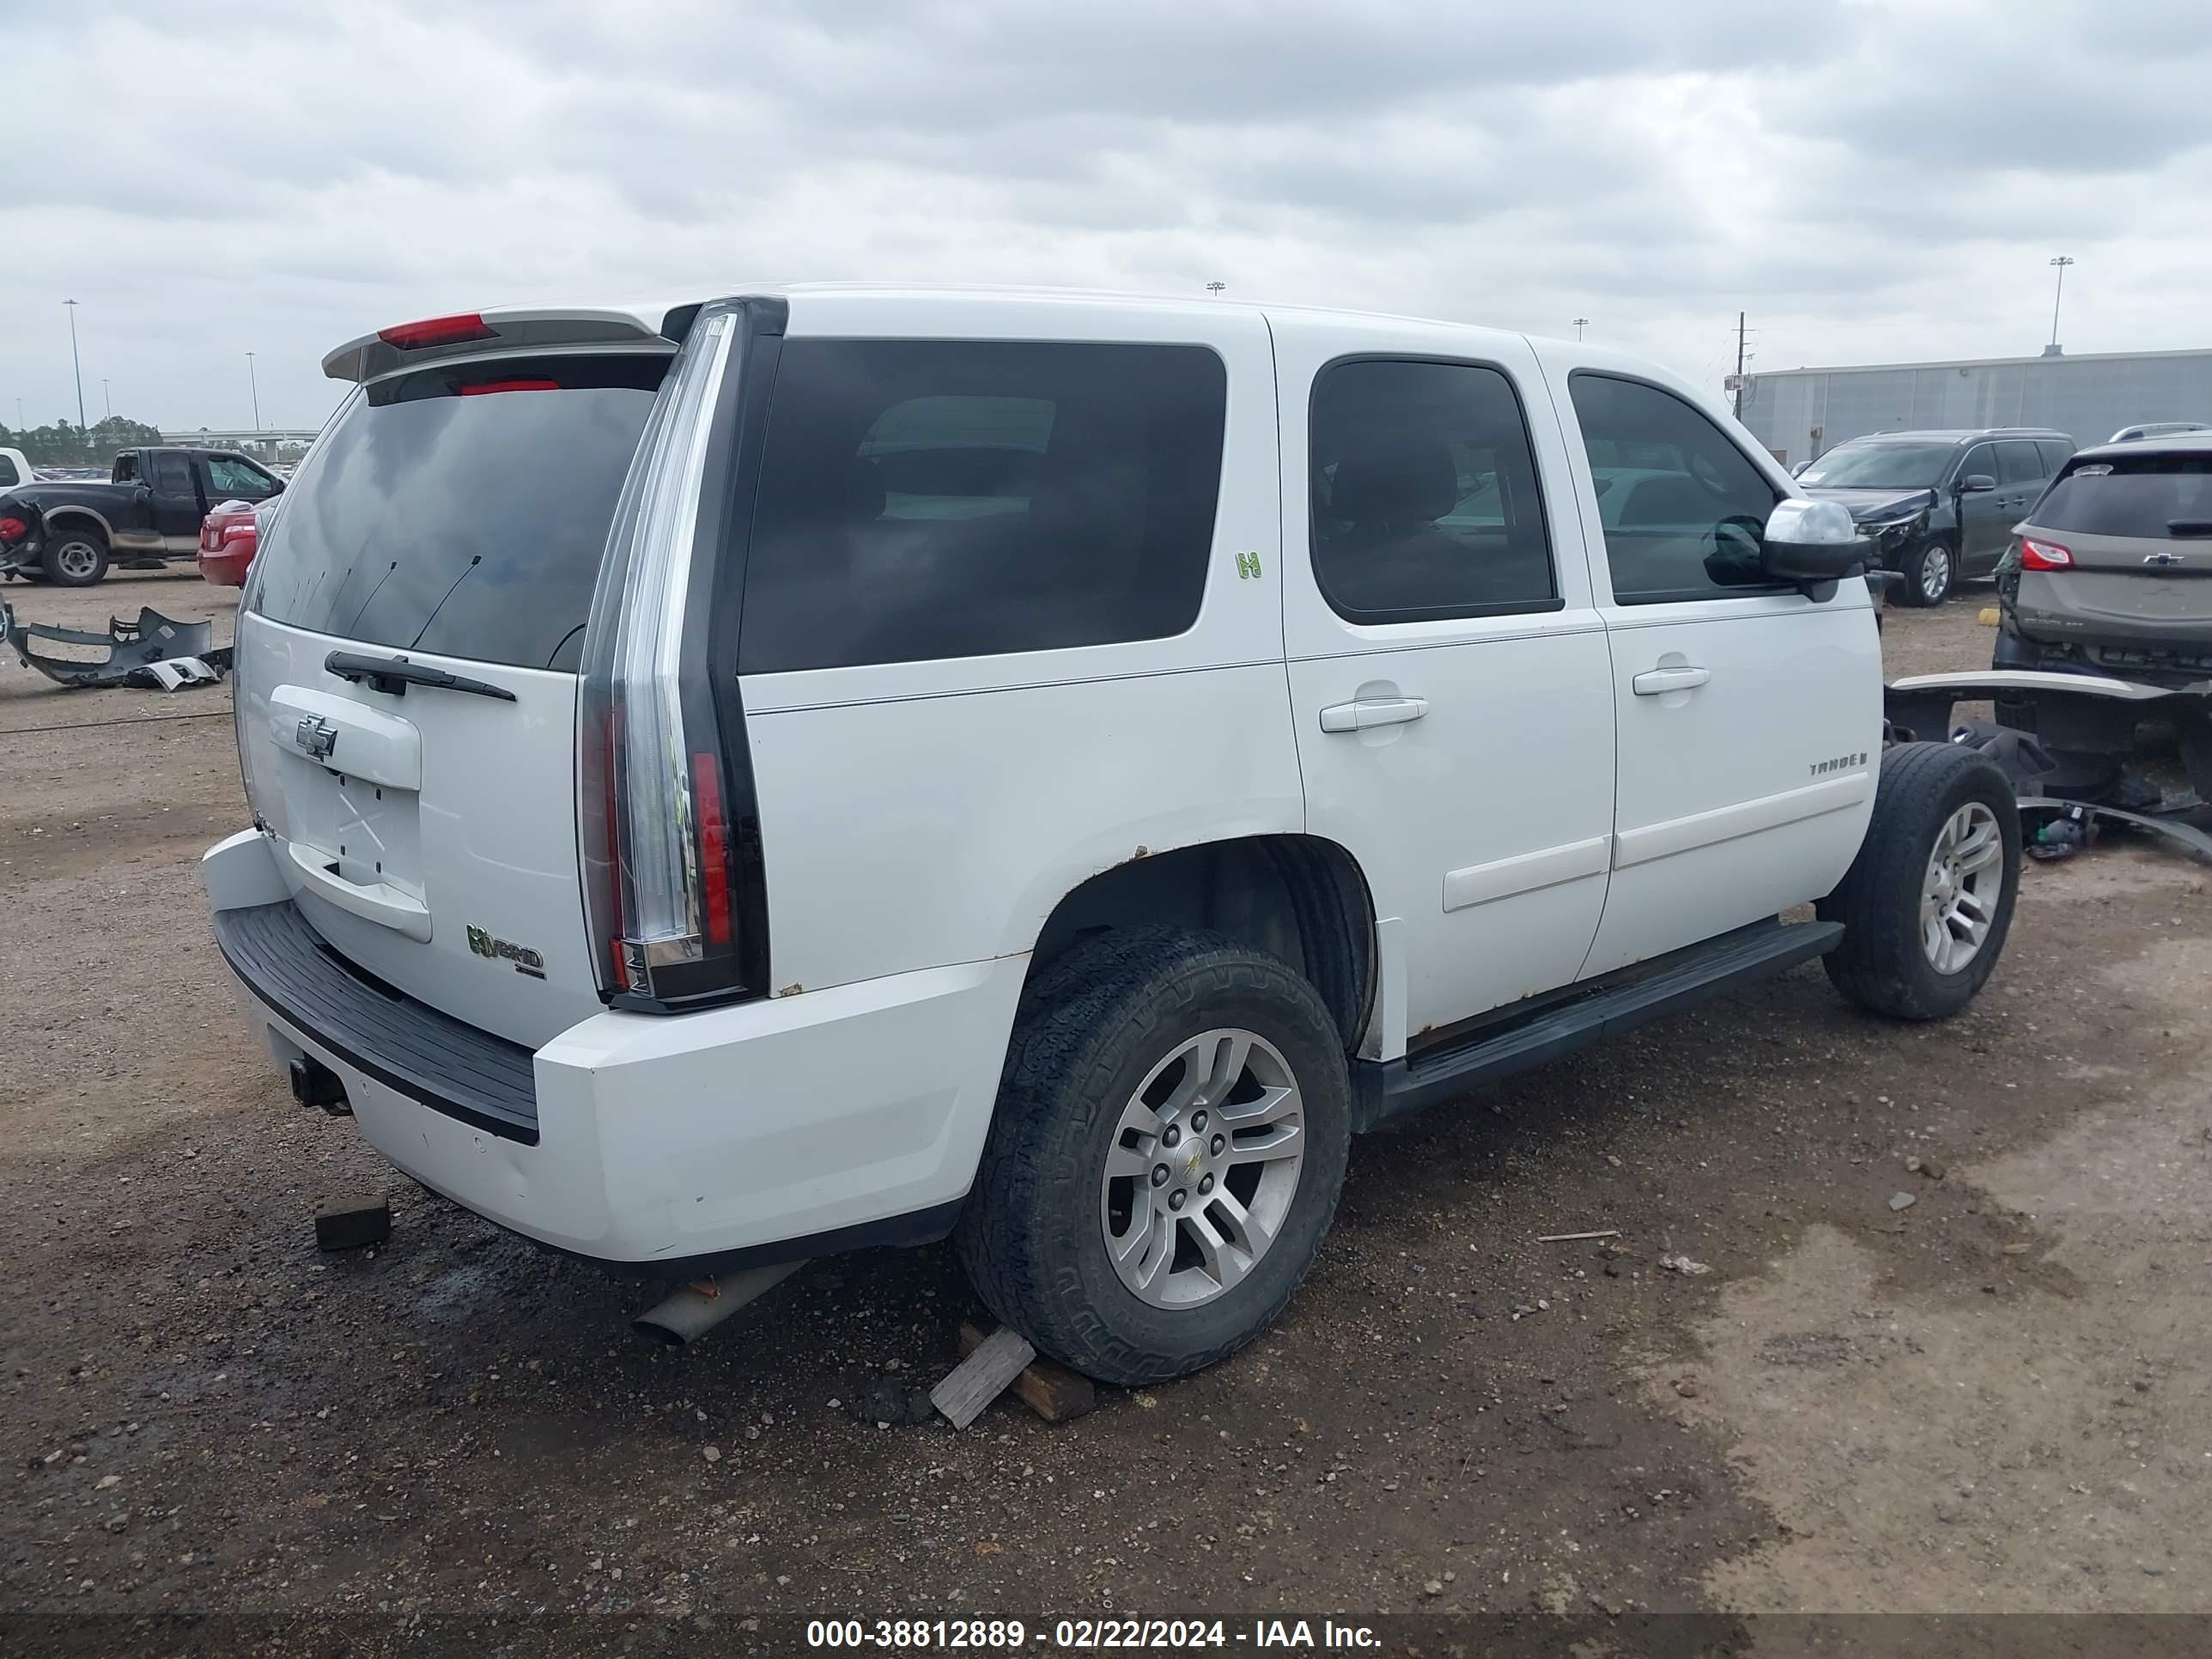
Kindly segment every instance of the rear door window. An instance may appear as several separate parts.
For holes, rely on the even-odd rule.
[[[664,357],[567,357],[431,368],[371,385],[318,440],[294,479],[257,562],[255,611],[274,621],[352,641],[499,664],[573,671],[617,496],[667,362]]]
[[[1200,346],[1149,344],[798,339],[786,342],[775,388],[744,580],[738,667],[753,673],[1001,654],[1166,637],[1188,629],[1196,618],[1212,544],[1224,440],[1227,374],[1218,356]]]
[[[2043,471],[2040,456],[2033,442],[2025,440],[2005,440],[1996,444],[2000,483],[2008,486],[2039,483],[2047,476]]]
[[[1348,620],[1369,624],[1559,608],[1533,451],[1518,398],[1507,375],[1491,367],[1419,361],[1358,360],[1331,365],[1318,376],[1313,395],[1310,476],[1313,569],[1330,606]]]
[[[173,453],[162,453],[155,455],[152,486],[158,494],[182,497],[191,497],[196,495],[190,459],[182,454]]]
[[[2036,444],[2043,463],[2044,476],[2049,477],[2057,476],[2073,453],[2073,445],[2060,440],[2037,440]]]
[[[2079,465],[2054,483],[2034,514],[2033,523],[2039,530],[2087,535],[2153,539],[2212,538],[2212,453],[2197,455],[2150,455]]]

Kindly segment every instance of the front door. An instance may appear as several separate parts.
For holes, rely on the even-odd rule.
[[[1559,404],[1580,425],[1577,472],[1587,516],[1601,526],[1604,558],[1593,563],[1609,641],[1619,759],[1612,874],[1602,921],[1583,970],[1590,977],[1699,942],[1824,894],[1849,868],[1871,811],[1881,738],[1880,642],[1864,583],[1844,581],[1824,602],[1764,581],[1757,564],[1763,524],[1784,489],[1715,418],[1673,388],[1576,365],[1571,347],[1547,366]]]
[[[1562,441],[1529,347],[1519,337],[1438,330],[1434,356],[1407,349],[1402,328],[1378,339],[1376,355],[1346,355],[1342,323],[1323,333],[1295,317],[1276,320],[1284,461],[1285,631],[1294,724],[1310,830],[1356,855],[1371,886],[1382,957],[1377,1005],[1363,1052],[1386,1060],[1477,1014],[1574,981],[1601,916],[1609,862],[1613,732],[1605,637],[1590,599],[1588,565]]]
[[[1953,484],[1959,493],[1960,571],[1989,569],[2008,544],[2009,528],[2025,510],[2013,507],[2018,489],[2004,484],[1994,443],[1975,444],[1961,462]],[[1984,490],[1965,490],[1965,480],[1976,475],[1991,479],[1995,487]]]

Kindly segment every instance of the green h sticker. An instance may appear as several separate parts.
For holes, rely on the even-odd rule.
[[[1256,551],[1244,551],[1237,555],[1237,567],[1241,579],[1258,579],[1262,574],[1261,555]]]

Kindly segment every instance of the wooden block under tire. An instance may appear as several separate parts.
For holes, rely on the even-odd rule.
[[[1096,1388],[1091,1380],[1047,1358],[1036,1355],[1013,1379],[1010,1387],[1036,1413],[1048,1422],[1060,1423],[1090,1412],[1096,1405]],[[984,1333],[971,1322],[963,1322],[959,1331],[959,1345],[964,1357],[972,1354],[986,1340]]]
[[[382,1243],[391,1234],[391,1214],[388,1201],[383,1198],[349,1197],[328,1200],[318,1207],[314,1220],[318,1248],[326,1252],[349,1249]]]

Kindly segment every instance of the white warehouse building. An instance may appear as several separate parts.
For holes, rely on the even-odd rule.
[[[1895,365],[1802,368],[1747,376],[1741,419],[1762,445],[1790,467],[1855,437],[1875,431],[2027,426],[2067,432],[2079,447],[2101,442],[2125,425],[2166,419],[2212,422],[2212,349],[2160,352],[2092,354]]]

